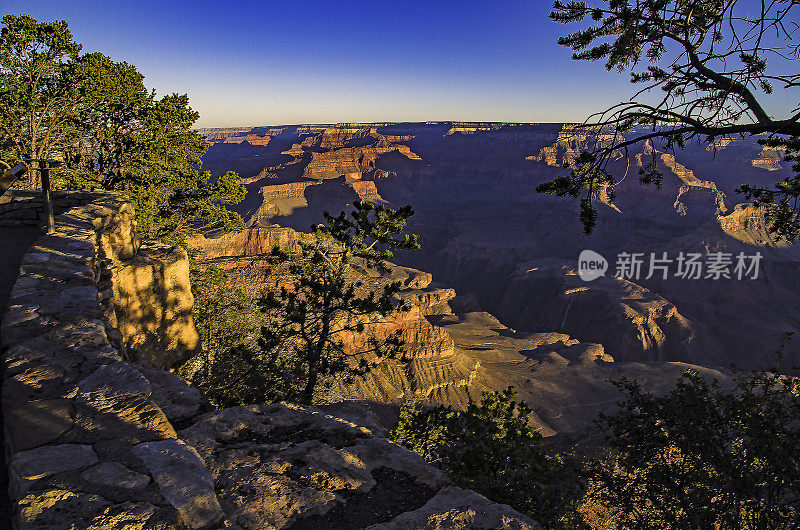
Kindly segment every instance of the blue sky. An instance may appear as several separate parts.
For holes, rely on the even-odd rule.
[[[543,122],[581,121],[590,113],[629,97],[632,88],[624,75],[607,73],[600,63],[577,63],[569,60],[570,52],[556,45],[556,39],[570,27],[549,22],[550,0],[492,2],[467,0],[456,2],[436,1],[242,1],[220,2],[172,0],[125,2],[5,0],[3,12],[28,14],[40,20],[67,19],[76,40],[84,45],[84,51],[98,51],[133,64],[146,76],[145,83],[159,93],[189,93],[192,106],[202,114],[198,126],[237,126],[269,124],[441,120]]]

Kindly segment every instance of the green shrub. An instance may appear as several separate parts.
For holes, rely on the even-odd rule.
[[[510,387],[502,392],[484,392],[480,403],[470,403],[466,410],[458,411],[441,406],[425,410],[419,403],[411,402],[403,404],[397,428],[392,432],[393,439],[411,449],[442,469],[458,485],[475,491],[496,502],[508,504],[549,527],[579,527],[573,507],[580,490],[578,478],[574,468],[563,456],[550,451],[538,430],[530,425],[531,407],[524,401],[513,401],[516,391]]]

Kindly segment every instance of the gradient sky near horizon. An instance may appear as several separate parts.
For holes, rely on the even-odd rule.
[[[82,43],[84,52],[100,51],[119,61],[128,61],[145,75],[145,84],[162,95],[174,92],[189,94],[192,107],[200,113],[199,127],[248,126],[275,124],[445,120],[472,121],[551,122],[581,121],[589,114],[625,99],[633,93],[625,75],[606,72],[602,64],[570,61],[570,51],[555,44],[558,37],[572,28],[549,21],[550,0],[490,2],[473,0],[449,1],[269,1],[141,0],[136,2],[5,0],[3,13],[28,14],[41,21],[67,19],[76,41]],[[790,104],[778,99],[777,106]]]

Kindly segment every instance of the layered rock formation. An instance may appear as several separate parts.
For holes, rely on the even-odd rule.
[[[773,236],[769,231],[769,223],[766,217],[768,207],[757,207],[748,203],[743,203],[735,206],[732,210],[718,216],[718,222],[725,233],[738,240],[754,247],[771,247],[788,248],[791,246],[784,240],[775,240]]]
[[[573,162],[579,153],[588,149],[609,145],[614,142],[614,136],[610,132],[598,134],[594,131],[580,128],[572,125],[565,125],[559,132],[553,143],[542,148],[537,154],[526,157],[527,160],[541,162],[554,167],[562,167]]]
[[[244,136],[229,136],[224,139],[224,143],[239,143],[246,142],[251,145],[256,145],[265,146],[269,144],[271,137],[267,135],[248,134]]]
[[[779,148],[767,146],[764,145],[759,155],[752,160],[752,165],[757,168],[763,169],[771,172],[781,170],[783,167],[782,163],[785,155],[785,150]]]
[[[372,145],[361,147],[344,147],[322,152],[313,152],[311,159],[304,171],[303,177],[313,179],[322,179],[335,178],[350,173],[364,173],[375,169],[377,159],[381,156],[395,151],[412,160],[420,160],[407,146],[400,144],[392,144],[384,137],[378,137]]]
[[[358,196],[361,200],[371,202],[383,202],[383,200],[378,193],[376,185],[373,181],[358,181],[350,183],[351,185]]]
[[[454,298],[440,286],[407,290],[425,320],[449,334],[455,345],[437,358],[422,358],[407,366],[387,362],[357,388],[339,388],[340,396],[363,401],[396,401],[412,395],[430,402],[460,406],[486,389],[501,389],[513,381],[536,408],[541,426],[550,433],[580,433],[598,410],[614,406],[614,391],[604,380],[620,372],[647,379],[656,389],[668,384],[691,361],[712,371],[733,363],[746,367],[767,367],[775,362],[773,352],[783,331],[800,331],[798,267],[800,248],[771,240],[763,212],[748,205],[735,206],[736,188],[744,182],[769,185],[788,175],[788,168],[758,162],[775,158],[753,139],[690,145],[674,152],[650,144],[630,149],[630,159],[614,158],[608,168],[617,178],[615,201],[598,193],[600,215],[594,235],[583,236],[575,203],[535,193],[535,186],[563,174],[562,164],[593,143],[610,141],[605,135],[597,139],[570,125],[435,122],[382,124],[342,124],[302,134],[283,134],[283,161],[262,166],[253,175],[267,169],[271,180],[252,181],[246,205],[238,210],[247,217],[304,231],[321,220],[321,211],[347,211],[357,198],[381,199],[390,206],[412,205],[415,211],[409,230],[421,234],[422,251],[393,258],[399,264],[428,272],[460,295]],[[681,253],[699,253],[704,261],[714,252],[763,256],[757,280],[677,278],[674,262],[667,278],[648,277],[646,262],[639,277],[620,281],[609,277],[586,284],[575,275],[578,254],[588,248],[606,257],[612,275],[620,253],[667,254],[673,261]],[[282,212],[260,196],[260,186],[308,182],[304,174],[326,169],[311,162],[330,160],[331,178],[305,189],[302,197]],[[660,189],[639,185],[637,171],[654,158],[664,178]],[[358,159],[372,160],[377,138],[391,145],[405,145],[419,160],[395,150],[378,155],[365,172]],[[528,336],[564,336],[546,346],[523,342]],[[791,343],[783,357],[800,361],[800,349]],[[339,166],[332,162],[337,155],[348,161]],[[525,351],[536,350],[536,358],[529,358]]]
[[[547,435],[583,436],[597,413],[615,406],[615,389],[606,381],[616,374],[644,377],[647,389],[661,389],[676,379],[687,364],[660,362],[665,360],[690,359],[705,344],[688,321],[668,301],[630,282],[602,279],[590,288],[582,286],[574,270],[567,270],[551,262],[521,267],[498,306],[508,308],[501,316],[546,330],[564,329],[568,332],[517,333],[475,306],[479,304],[457,300],[455,290],[432,283],[431,273],[390,264],[390,271],[382,275],[355,262],[353,279],[364,282],[364,288],[376,290],[387,282],[400,281],[402,288],[398,297],[412,306],[409,312],[399,312],[370,322],[368,333],[345,336],[345,351],[357,352],[369,349],[366,342],[371,336],[384,337],[399,331],[405,342],[404,351],[410,360],[368,357],[378,364],[366,375],[349,382],[336,381],[326,395],[330,401],[360,404],[354,408],[334,405],[333,412],[363,423],[364,406],[399,404],[410,399],[460,408],[480,398],[482,391],[499,390],[514,384],[522,398],[529,400],[536,410],[535,424]],[[206,248],[204,256],[216,263],[258,262],[257,247],[219,244],[212,239],[194,241]],[[252,290],[282,285],[269,270],[255,283],[237,267],[230,267],[238,281]],[[386,433],[396,419],[396,408],[384,409],[369,419],[369,425]],[[585,322],[580,315],[607,310],[610,305],[614,311],[605,318]],[[227,235],[219,239],[234,240],[245,236]],[[720,372],[705,372],[725,379]],[[568,396],[568,407],[562,402]]]
[[[378,291],[387,283],[398,281],[403,285],[398,297],[409,305],[409,310],[390,313],[386,317],[372,316],[363,317],[367,330],[363,333],[350,333],[343,337],[345,352],[353,353],[371,350],[370,341],[375,338],[380,340],[398,334],[403,341],[405,354],[411,358],[411,362],[370,356],[369,360],[378,362],[378,367],[365,377],[348,384],[335,383],[332,394],[341,399],[373,400],[396,404],[408,399],[420,398],[425,399],[436,389],[445,386],[463,387],[475,363],[459,358],[454,349],[452,340],[444,330],[430,323],[426,316],[451,313],[448,301],[456,295],[453,290],[431,285],[432,275],[420,271],[388,264],[391,272],[383,274],[365,267],[357,259],[353,269],[353,281],[364,282],[364,288]],[[259,259],[270,252],[275,245],[290,251],[303,234],[285,228],[273,226],[249,229],[237,234],[226,234],[217,238],[195,238],[189,243],[202,251],[202,262],[220,265],[228,269],[238,285],[245,285],[252,294],[281,286],[286,282],[282,269]]]
[[[589,283],[580,279],[576,270],[554,263],[551,259],[521,264],[515,272],[498,306],[501,310],[496,315],[509,325],[516,328],[545,330],[555,329],[590,342],[601,344],[618,361],[660,361],[671,360],[696,362],[700,356],[711,357],[718,346],[709,344],[695,332],[693,324],[669,301],[645,288],[625,279],[610,277],[604,277]]]
[[[198,236],[189,240],[189,246],[202,250],[201,260],[225,260],[229,258],[239,258],[269,254],[275,246],[287,249],[292,248],[300,238],[300,234],[291,228],[281,227],[277,225],[264,226],[258,225],[249,227],[239,232],[231,232],[213,237]]]

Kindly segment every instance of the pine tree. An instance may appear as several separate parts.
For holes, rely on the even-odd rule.
[[[591,116],[582,126],[588,134],[609,134],[613,141],[596,143],[570,163],[570,173],[537,187],[538,192],[580,198],[580,217],[586,233],[592,232],[598,216],[592,202],[601,189],[612,196],[616,181],[607,166],[615,154],[627,155],[628,147],[648,141],[662,141],[666,149],[681,148],[692,139],[710,143],[717,139],[766,134],[761,142],[787,150],[787,161],[796,161],[800,151],[800,113],[795,109],[776,119],[765,110],[765,103],[776,86],[788,91],[800,88],[800,74],[790,73],[798,61],[798,48],[794,41],[800,4],[793,0],[764,1],[758,6],[733,0],[608,0],[592,2],[556,0],[549,18],[565,25],[589,20],[588,26],[558,39],[558,43],[573,50],[573,60],[605,61],[606,70],[630,71],[631,82],[640,86],[631,99]],[[800,172],[795,164],[795,174],[771,187],[743,185],[737,190],[765,209],[774,237],[794,241],[800,237]],[[661,178],[654,160],[640,169],[640,183],[660,186]]]

